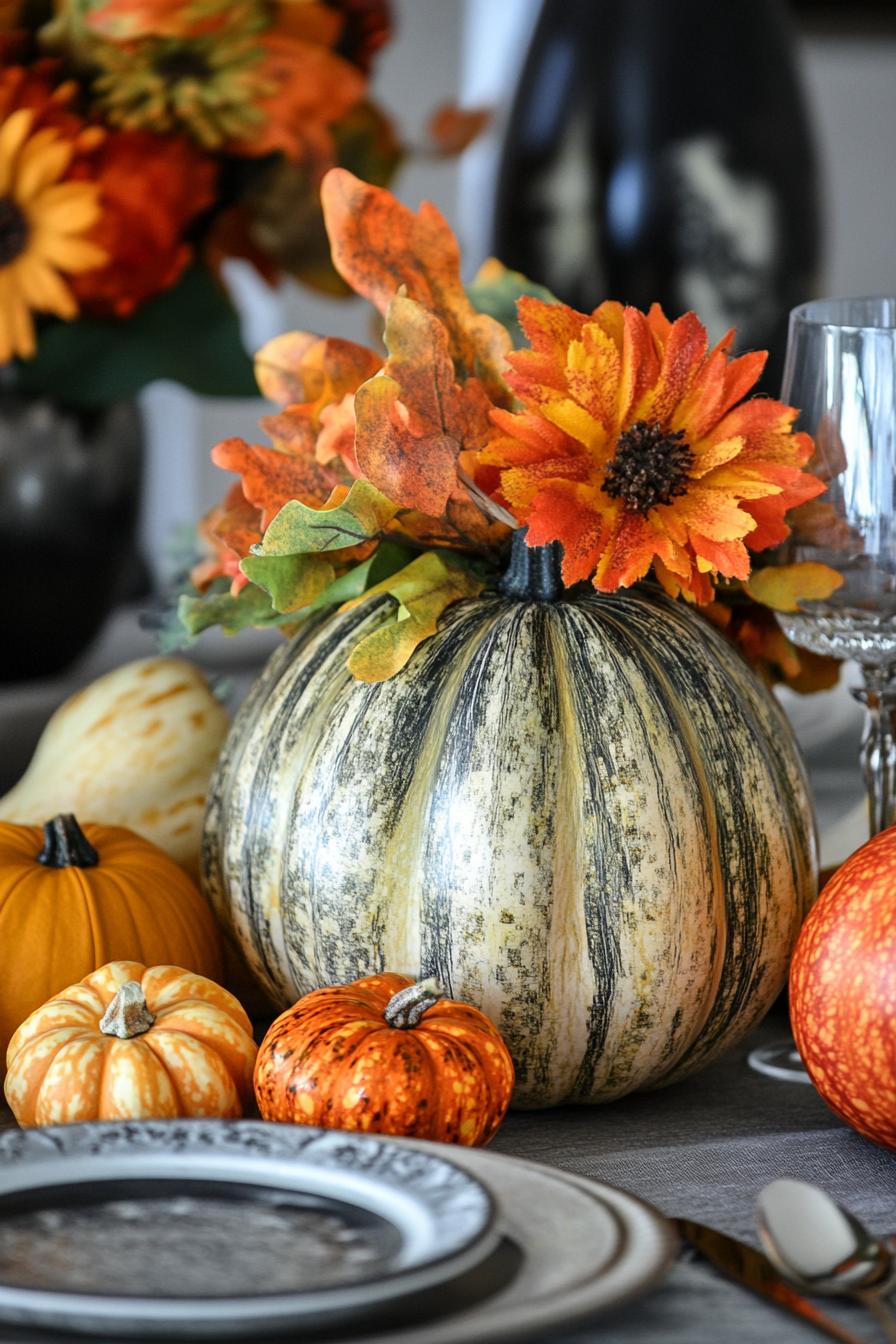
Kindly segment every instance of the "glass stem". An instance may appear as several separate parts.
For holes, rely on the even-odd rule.
[[[896,708],[896,686],[890,682],[891,669],[878,666],[862,665],[864,684],[851,690],[854,697],[864,705],[866,711],[865,724],[860,753],[868,801],[870,832],[872,837],[893,824],[896,810],[896,736],[894,732],[894,712]]]

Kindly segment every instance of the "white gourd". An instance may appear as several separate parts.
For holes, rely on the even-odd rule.
[[[0,802],[0,820],[37,825],[60,813],[73,813],[83,820],[126,826],[155,843],[189,871],[196,873],[207,785],[228,728],[228,714],[213,694],[200,669],[182,658],[154,657],[128,663],[104,675],[65,701],[48,721],[25,775]]]

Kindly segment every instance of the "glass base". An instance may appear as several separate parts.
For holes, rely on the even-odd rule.
[[[811,1084],[811,1080],[802,1063],[800,1057],[791,1039],[774,1045],[756,1048],[748,1055],[748,1064],[753,1069],[775,1079],[791,1082]]]
[[[896,612],[892,611],[893,595],[888,594],[889,604],[887,609],[866,609],[838,606],[833,603],[812,602],[810,611],[777,615],[778,623],[791,641],[818,654],[844,659],[852,658],[866,666],[891,669],[896,662]]]

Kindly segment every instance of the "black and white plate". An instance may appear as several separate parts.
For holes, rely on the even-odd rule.
[[[500,1239],[492,1196],[476,1176],[454,1164],[431,1146],[426,1150],[373,1136],[285,1125],[213,1121],[104,1123],[15,1131],[0,1135],[0,1322],[111,1336],[257,1337],[273,1331],[368,1327],[389,1312],[393,1320],[404,1302],[414,1302],[414,1316],[425,1314],[425,1303],[493,1257]]]

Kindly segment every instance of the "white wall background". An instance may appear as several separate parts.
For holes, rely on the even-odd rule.
[[[424,197],[436,201],[460,234],[470,274],[483,258],[487,244],[490,182],[512,86],[538,6],[538,0],[393,0],[397,33],[380,58],[374,88],[377,98],[391,110],[407,141],[419,143],[428,113],[441,102],[461,98],[469,104],[487,102],[495,107],[494,127],[458,164],[417,157],[402,170],[394,189],[413,207]],[[827,224],[824,288],[828,294],[896,293],[896,33],[844,38],[843,33],[818,31],[801,36],[800,57],[807,93],[817,129]],[[162,539],[178,524],[189,524],[222,494],[227,478],[210,464],[207,453],[217,440],[233,433],[253,438],[262,402],[198,399],[168,384],[148,391],[150,438],[142,531],[145,552],[157,557]],[[366,304],[320,299],[290,283],[277,297],[262,291],[253,307],[257,339],[294,327],[365,339],[369,312]]]

